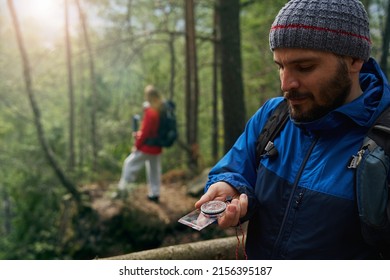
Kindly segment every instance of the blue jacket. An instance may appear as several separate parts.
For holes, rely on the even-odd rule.
[[[363,67],[360,76],[360,82],[364,93],[357,99],[336,109],[320,119],[309,123],[295,123],[290,119],[274,142],[279,154],[276,158],[261,158],[258,170],[256,168],[255,142],[266,121],[282,98],[273,98],[266,102],[247,123],[245,130],[231,149],[212,169],[205,189],[215,182],[224,181],[235,187],[241,193],[247,193],[249,200],[248,213],[245,219],[249,219],[246,248],[248,257],[252,259],[363,259],[372,258],[374,253],[364,242],[361,234],[354,189],[354,170],[347,168],[352,156],[356,154],[368,129],[383,110],[390,105],[390,88],[384,75],[375,61],[371,58]]]

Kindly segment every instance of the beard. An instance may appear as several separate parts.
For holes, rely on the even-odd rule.
[[[293,120],[297,122],[310,122],[319,119],[335,109],[343,105],[349,95],[351,90],[352,82],[348,74],[348,68],[344,61],[340,58],[336,72],[327,82],[323,83],[316,98],[311,92],[301,92],[294,90],[288,91],[284,93],[285,99],[294,99],[305,98],[309,101],[302,105],[292,105],[290,101],[289,107],[290,115]]]

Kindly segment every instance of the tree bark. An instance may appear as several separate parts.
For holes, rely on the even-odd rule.
[[[7,2],[11,15],[21,56],[22,60],[24,77],[27,95],[28,95],[29,102],[33,112],[34,122],[37,132],[38,139],[47,160],[62,184],[72,196],[78,204],[81,202],[81,197],[80,193],[77,188],[65,174],[56,160],[53,152],[46,139],[44,129],[41,122],[41,115],[40,110],[36,102],[32,84],[32,80],[30,70],[30,65],[27,53],[25,49],[24,43],[19,24],[16,12],[12,0],[7,0]]]
[[[68,76],[68,85],[69,107],[69,152],[68,167],[70,171],[74,171],[75,161],[74,138],[74,130],[75,109],[73,80],[72,61],[71,45],[70,41],[69,28],[69,17],[68,8],[69,10],[68,0],[64,0],[65,16],[65,31],[66,53],[67,68]]]
[[[199,149],[197,140],[198,132],[198,105],[199,93],[197,63],[196,43],[194,11],[194,0],[185,0],[185,11],[186,33],[186,105],[187,139],[188,146],[190,147],[188,156],[189,158],[189,166],[191,170],[196,170],[198,166]]]
[[[219,7],[216,2],[214,7],[213,24],[213,68],[212,91],[213,95],[212,102],[212,132],[211,130],[212,137],[212,141],[211,145],[212,149],[212,157],[214,162],[218,161],[219,156],[218,141],[219,137],[218,133],[219,129],[218,114],[218,84],[219,80],[218,71],[220,64],[220,20]]]
[[[380,61],[380,65],[383,70],[388,77],[388,60],[390,44],[390,1],[388,1],[387,11],[386,16],[385,22],[386,22],[383,35],[382,48],[382,53]]]
[[[243,131],[246,120],[246,112],[244,100],[244,95],[242,75],[241,46],[240,45],[240,21],[239,17],[240,11],[240,0],[235,0],[227,1],[223,0],[219,0],[220,14],[221,40],[221,71],[222,89],[223,109],[225,141],[224,146],[224,152],[226,152],[231,148],[238,137]]]
[[[168,45],[170,54],[170,74],[169,93],[169,99],[172,100],[173,100],[174,95],[175,81],[176,73],[175,69],[176,63],[175,42],[175,35],[174,33],[170,33]]]
[[[92,162],[93,170],[96,172],[97,168],[98,146],[97,135],[96,116],[97,106],[98,95],[97,97],[96,80],[96,76],[95,72],[94,59],[92,49],[90,42],[85,15],[81,7],[79,0],[76,0],[76,2],[83,31],[85,45],[88,53],[89,63],[90,78],[91,96],[91,131],[92,153]]]
[[[243,246],[245,240],[240,239],[240,243],[238,245],[237,237],[227,237],[225,238],[221,238],[209,240],[177,245],[142,251],[123,255],[106,258],[102,258],[99,260],[236,260],[237,258],[243,260],[245,257],[242,247],[237,253],[237,246]]]

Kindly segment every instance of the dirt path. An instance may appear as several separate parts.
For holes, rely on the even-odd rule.
[[[147,185],[139,185],[131,191],[128,198],[124,201],[119,199],[112,199],[111,195],[112,191],[108,187],[100,186],[101,190],[96,185],[93,196],[92,206],[103,220],[112,218],[114,216],[119,214],[123,207],[135,207],[144,212],[153,214],[159,217],[161,221],[168,224],[178,220],[182,216],[193,209],[197,198],[188,195],[186,186],[180,183],[173,183],[168,185],[164,184],[161,187],[161,194],[159,202],[158,204],[147,199]]]

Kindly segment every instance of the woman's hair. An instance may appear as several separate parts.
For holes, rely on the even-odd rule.
[[[145,100],[149,102],[151,107],[155,109],[160,110],[162,106],[162,98],[158,90],[152,85],[147,85],[144,90],[145,98]]]

